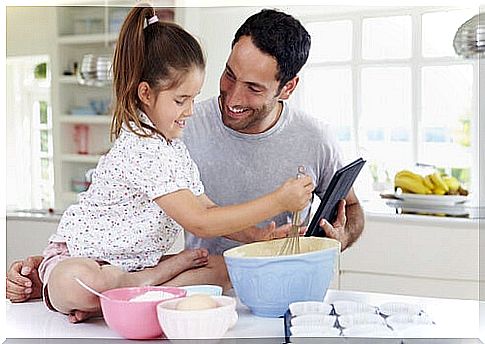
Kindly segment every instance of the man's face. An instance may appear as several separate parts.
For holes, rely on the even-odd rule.
[[[280,107],[278,101],[282,92],[278,92],[279,83],[276,79],[277,69],[277,60],[261,51],[252,43],[250,36],[242,36],[234,46],[229,57],[220,80],[220,97],[223,124],[234,130],[244,133],[253,134],[263,132],[271,127],[279,116]]]

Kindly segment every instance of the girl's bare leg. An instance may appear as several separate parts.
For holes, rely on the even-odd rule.
[[[225,292],[232,287],[224,260],[222,256],[209,256],[208,264],[202,267],[195,269],[187,270],[179,274],[172,279],[162,284],[164,285],[169,286],[182,286],[200,284],[213,284],[221,286]]]
[[[75,281],[76,277],[99,292],[115,288],[151,285],[160,285],[172,279],[184,271],[206,265],[208,261],[208,253],[206,249],[184,250],[183,252],[162,260],[157,266],[134,272],[126,272],[112,265],[101,265],[92,259],[75,257],[60,262],[52,271],[47,285],[50,302],[56,310],[69,315],[69,322],[79,322],[92,316],[101,314],[99,298],[86,290]]]

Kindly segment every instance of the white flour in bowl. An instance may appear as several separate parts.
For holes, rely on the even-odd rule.
[[[154,290],[152,291],[148,291],[143,294],[134,297],[129,300],[131,302],[137,302],[156,301],[160,301],[172,298],[173,298],[177,295],[175,295],[171,293],[159,290]]]

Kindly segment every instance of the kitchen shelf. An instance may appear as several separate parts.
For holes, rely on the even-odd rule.
[[[72,76],[68,75],[64,76],[64,75],[58,78],[59,83],[66,84],[78,84],[77,77],[73,75]]]
[[[110,81],[98,82],[94,82],[91,84],[83,84],[79,83],[76,76],[75,75],[69,76],[71,75],[63,75],[58,78],[58,82],[62,84],[66,84],[83,86],[90,87],[98,87],[103,88],[108,87],[112,87],[112,82]]]
[[[62,156],[62,160],[63,162],[84,163],[97,163],[101,155],[91,154],[85,154],[87,155],[81,154],[63,154]]]
[[[65,123],[71,123],[94,124],[100,124],[107,125],[111,124],[111,116],[105,115],[98,115],[94,114],[90,115],[78,115],[64,114],[60,116],[60,122]]]
[[[103,44],[103,43],[107,44],[116,42],[119,33],[100,33],[98,34],[71,35],[59,36],[58,39],[58,43],[64,45],[69,45],[98,44]]]

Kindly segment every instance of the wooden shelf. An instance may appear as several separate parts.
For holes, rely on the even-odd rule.
[[[62,160],[63,162],[84,163],[97,163],[101,155],[93,155],[85,154],[87,155],[77,154],[63,154],[62,156]]]
[[[87,44],[103,44],[114,43],[117,39],[119,33],[110,33],[108,34],[102,33],[98,34],[74,35],[67,35],[58,37],[58,43],[66,45]]]
[[[98,124],[107,125],[111,124],[111,116],[105,115],[95,115],[97,114],[89,115],[78,115],[64,114],[60,116],[60,122],[65,123],[71,123],[94,124]]]

